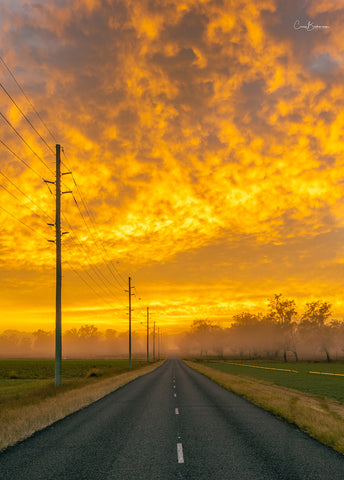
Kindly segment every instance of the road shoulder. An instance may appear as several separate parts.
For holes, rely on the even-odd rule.
[[[151,365],[132,371],[121,374],[101,380],[91,385],[88,385],[58,394],[52,398],[48,398],[36,404],[18,408],[11,408],[3,409],[0,414],[0,451],[14,444],[27,438],[38,431],[93,403],[139,377],[148,373],[159,367],[164,361],[160,361]]]
[[[248,377],[232,375],[195,362],[185,361],[187,365],[229,390],[243,397],[262,408],[296,425],[302,430],[323,443],[344,454],[344,405],[329,399],[306,394],[299,391],[282,387]]]

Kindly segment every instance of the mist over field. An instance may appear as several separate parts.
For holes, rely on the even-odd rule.
[[[198,357],[262,358],[292,360],[325,360],[330,361],[344,358],[344,323],[332,318],[331,305],[327,302],[319,300],[307,303],[303,310],[298,312],[295,301],[280,294],[271,298],[268,303],[268,311],[264,313],[241,312],[221,324],[207,319],[195,319],[189,329],[175,335],[155,335],[155,358],[164,357],[171,355]],[[113,329],[101,331],[94,325],[89,324],[65,331],[63,335],[63,358],[120,357],[125,358],[128,354],[128,332],[119,332]],[[0,336],[0,357],[54,357],[54,332],[41,330],[29,333],[6,329]],[[135,358],[147,358],[147,337],[142,331],[138,332],[132,331],[132,353]],[[149,342],[150,358],[153,359],[153,334],[151,333]]]
[[[65,331],[62,338],[63,350],[63,357],[67,358],[71,357],[78,358],[103,357],[123,357],[128,355],[128,332],[119,333],[114,330],[109,329],[101,333],[95,325],[82,325],[79,329],[73,329]],[[55,339],[54,332],[50,331],[38,330],[34,332],[22,332],[15,330],[6,330],[0,336],[0,357],[53,357],[55,348]],[[146,336],[132,334],[132,343],[134,355],[145,355],[146,349]]]

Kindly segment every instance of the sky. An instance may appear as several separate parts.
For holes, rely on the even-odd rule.
[[[54,186],[43,181],[54,181],[56,142],[63,147],[62,171],[74,173],[62,177],[62,200],[62,230],[70,232],[62,237],[63,279],[63,330],[87,323],[124,332],[128,323],[128,276],[133,280],[133,329],[143,331],[147,305],[152,318],[166,333],[187,329],[194,319],[210,319],[226,326],[234,315],[243,311],[266,311],[268,299],[277,292],[295,299],[300,310],[305,303],[318,298],[332,303],[335,318],[343,319],[344,235],[344,0],[241,0],[57,0],[47,1],[3,0],[0,6],[0,113],[0,224],[0,329],[53,330],[55,314],[55,251],[53,226],[55,211]]]

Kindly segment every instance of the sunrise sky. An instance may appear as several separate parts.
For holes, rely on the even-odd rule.
[[[344,0],[245,0],[239,1],[215,0],[4,0],[0,6],[0,54],[52,134],[43,125],[4,64],[0,62],[0,80],[3,87],[0,92],[0,185],[0,263],[0,331],[11,328],[29,331],[39,328],[54,329],[55,265],[54,229],[46,224],[54,221],[54,199],[43,179],[54,180],[56,142],[64,148],[63,169],[74,173],[63,177],[63,189],[74,192],[63,196],[62,208],[63,243],[63,329],[90,323],[123,331],[127,324],[127,276],[137,288],[133,303],[133,328],[140,331],[149,304],[152,318],[167,332],[179,331],[198,318],[213,319],[225,325],[236,312],[266,310],[266,300],[277,292],[295,299],[300,309],[307,301],[320,298],[332,303],[336,318],[343,318],[344,240]],[[13,99],[50,146],[51,152],[15,106]],[[31,147],[27,146],[4,120],[4,116]]]

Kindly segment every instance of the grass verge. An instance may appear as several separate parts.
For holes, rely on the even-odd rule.
[[[333,399],[344,405],[344,363],[322,363],[304,362],[284,363],[257,361],[240,362],[218,361],[209,362],[203,361],[201,363],[208,366],[230,374],[247,377],[253,377],[258,380],[262,380],[279,386],[297,390],[309,394]]]
[[[15,408],[22,407],[32,404],[36,404],[44,399],[56,396],[57,391],[54,384],[55,369],[54,360],[50,359],[16,359],[10,360],[0,359],[0,411],[8,407]],[[103,360],[96,359],[92,360],[85,359],[81,360],[62,360],[62,386],[57,389],[59,393],[64,392],[85,386],[99,381],[100,377],[104,379],[120,374],[128,372],[128,361],[115,359]],[[146,362],[134,360],[132,363],[132,372],[147,365]]]
[[[301,392],[293,389],[275,385],[262,380],[230,374],[202,364],[189,361],[184,361],[187,365],[229,390],[247,399],[253,403],[297,426],[302,430],[323,443],[344,454],[344,406],[334,400]]]
[[[161,361],[139,369],[96,381],[93,381],[87,385],[67,391],[61,390],[56,390],[54,396],[47,397],[32,404],[15,406],[16,407],[7,406],[2,408],[0,412],[0,451],[30,436],[34,433],[65,417],[70,414],[87,406],[135,379],[140,376],[152,371],[164,362]]]

